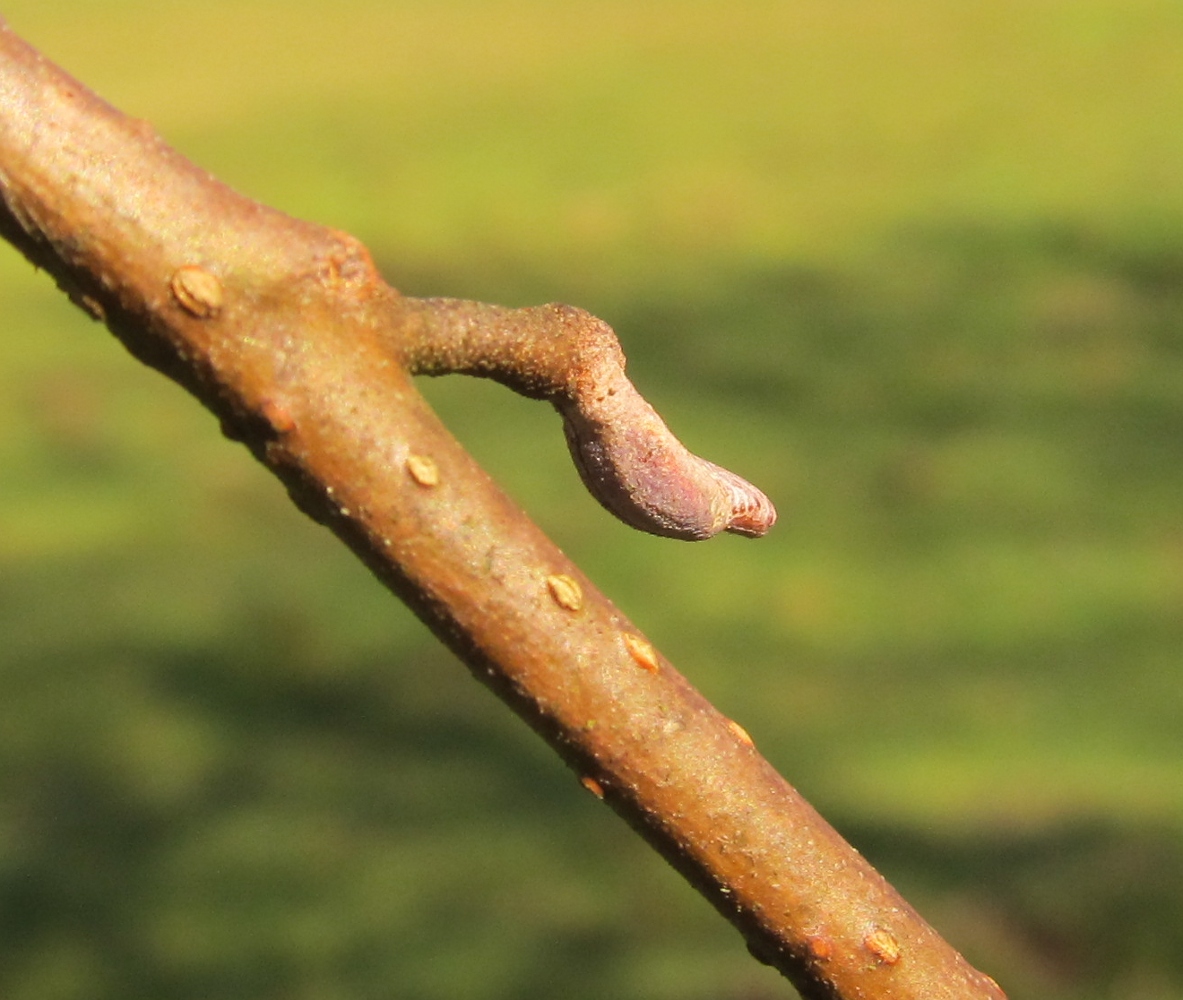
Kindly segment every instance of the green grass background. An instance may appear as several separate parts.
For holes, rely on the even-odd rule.
[[[1183,998],[1183,6],[1162,0],[387,0],[207,0],[8,0],[4,16],[49,56],[240,190],[292,213],[356,232],[404,292],[585,305],[616,326],[639,384],[692,448],[751,477],[778,501],[782,521],[768,539],[688,545],[642,536],[615,523],[581,492],[552,411],[460,377],[423,385],[450,425],[543,526],[959,948],[1021,1000]],[[282,491],[184,393],[138,366],[12,251],[0,254],[0,989],[6,1000],[120,1000],[124,998],[769,1000],[792,991],[747,956],[738,937],[598,803],[323,531],[291,510]]]

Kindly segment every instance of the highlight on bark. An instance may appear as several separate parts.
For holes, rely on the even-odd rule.
[[[776,511],[768,497],[745,479],[688,451],[625,375],[626,359],[610,326],[582,309],[559,304],[513,309],[460,299],[407,299],[398,303],[404,319],[415,322],[415,336],[400,345],[404,362],[414,374],[437,375],[460,373],[493,378],[525,396],[549,400],[562,416],[569,449],[585,486],[606,509],[631,526],[656,535],[686,540],[703,540],[725,531],[749,537],[763,536],[775,523]]]

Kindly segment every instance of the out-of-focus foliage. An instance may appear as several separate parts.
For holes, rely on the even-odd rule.
[[[950,938],[1021,1000],[1156,999],[1183,996],[1183,138],[1183,9],[1172,3],[753,0],[501,0],[179,3],[169,0],[11,0],[4,15],[36,45],[234,185],[285,210],[357,232],[404,291],[525,302],[566,299],[599,312],[622,334],[636,379],[692,447],[750,477],[779,501],[783,521],[768,539],[687,545],[641,536],[613,522],[580,489],[552,412],[459,377],[424,385],[457,433],[593,577]],[[391,599],[181,392],[135,364],[11,252],[0,262],[0,916],[0,994],[8,1000],[578,998],[764,1000],[790,991],[746,955],[737,936],[589,795]]]

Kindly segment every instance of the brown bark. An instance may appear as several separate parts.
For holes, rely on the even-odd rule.
[[[645,529],[695,538],[722,529],[757,535],[771,525],[772,509],[754,488],[681,450],[623,378],[615,342],[604,339],[600,321],[564,306],[510,312],[474,303],[404,299],[380,280],[365,249],[349,236],[298,221],[244,199],[169,149],[148,126],[120,115],[0,26],[0,231],[93,316],[103,320],[135,356],[187,387],[286,484],[299,508],[329,527],[576,771],[585,785],[629,822],[745,935],[754,954],[781,970],[807,998],[1002,998],[998,985],[969,966],[759,755],[743,730],[717,712],[509,501],[441,425],[413,387],[410,371],[466,370],[491,375],[553,401],[564,415],[581,472],[606,505]],[[601,347],[573,350],[590,330]]]

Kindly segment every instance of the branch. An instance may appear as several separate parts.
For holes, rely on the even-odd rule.
[[[122,116],[36,53],[0,22],[0,232],[95,318],[102,319],[134,355],[185,386],[284,483],[301,509],[333,530],[452,649],[571,765],[586,787],[626,819],[744,934],[754,955],[782,971],[807,998],[963,1000],[1004,997],[992,980],[968,966],[760,756],[743,730],[716,711],[523,515],[449,435],[412,386],[411,371],[487,374],[558,406],[583,478],[605,505],[638,528],[679,537],[703,537],[723,529],[756,536],[772,525],[772,506],[750,485],[684,451],[624,377],[622,356],[606,325],[580,311],[557,306],[518,311],[461,302],[405,299],[381,281],[365,248],[345,234],[297,221],[241,197],[169,149],[148,126]]]

